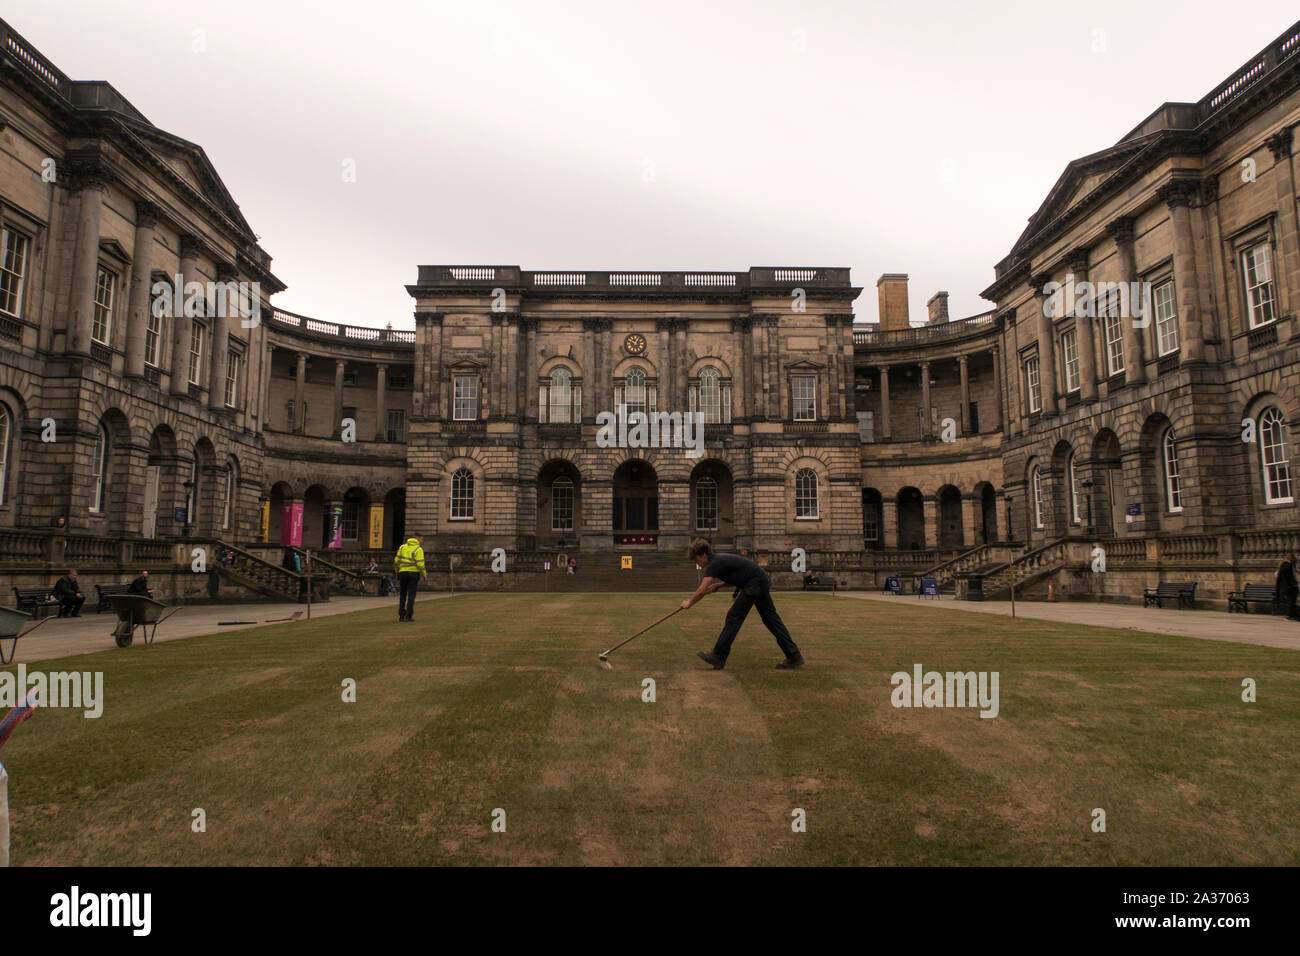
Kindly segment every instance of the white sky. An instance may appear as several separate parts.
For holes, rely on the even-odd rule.
[[[3,17],[73,79],[107,79],[157,126],[202,145],[289,286],[274,304],[320,318],[361,325],[412,327],[413,302],[404,290],[421,263],[517,264],[527,269],[745,269],[752,266],[850,266],[863,292],[855,307],[859,321],[876,319],[875,279],[883,272],[908,272],[913,322],[934,290],[948,289],[954,318],[988,309],[978,294],[1068,161],[1113,144],[1164,101],[1195,101],[1292,24],[1296,0],[1253,0],[1231,13],[1219,3],[1146,0],[955,2],[696,2],[357,0],[6,0]],[[342,182],[345,159],[356,162],[356,183]],[[202,30],[206,51],[194,51],[195,30]]]

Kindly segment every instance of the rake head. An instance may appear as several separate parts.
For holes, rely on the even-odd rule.
[[[607,654],[603,654],[598,657],[599,666],[603,669],[612,671],[612,666],[609,662]]]

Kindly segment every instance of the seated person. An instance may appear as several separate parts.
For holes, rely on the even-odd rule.
[[[153,589],[149,587],[148,581],[149,573],[147,570],[142,570],[139,576],[130,583],[127,593],[140,595],[148,597],[152,597],[153,593]]]
[[[365,573],[370,574],[375,574],[379,572],[379,567],[376,561],[372,559],[368,567],[366,568]]]
[[[85,597],[79,590],[76,569],[70,569],[67,574],[59,579],[54,586],[53,591],[55,599],[61,606],[57,617],[61,618],[67,616],[80,617],[80,609],[84,603]]]

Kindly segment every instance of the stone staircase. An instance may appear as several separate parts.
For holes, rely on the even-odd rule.
[[[227,542],[215,539],[211,546],[219,551],[228,550],[236,556],[233,565],[223,565],[218,562],[211,570],[216,570],[224,581],[274,600],[306,603],[306,574],[291,571]],[[328,601],[330,575],[312,572],[313,601]]]
[[[985,599],[1009,596],[1013,580],[1018,590],[1033,585],[1065,567],[1070,557],[1070,540],[1062,538],[1023,554],[1012,561],[995,567],[984,577],[983,591]]]
[[[978,545],[953,558],[921,572],[921,576],[936,577],[940,593],[950,593],[954,591],[957,575],[973,572],[990,571],[999,566],[1005,566],[1011,558],[1012,545],[995,543]]]

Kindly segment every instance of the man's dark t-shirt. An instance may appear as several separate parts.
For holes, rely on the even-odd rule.
[[[727,553],[714,553],[703,572],[703,576],[716,579],[734,587],[741,588],[754,579],[762,577],[765,573],[761,567],[751,560],[739,555]]]
[[[128,587],[128,593],[149,596],[149,588],[147,579],[141,576],[133,580]]]

